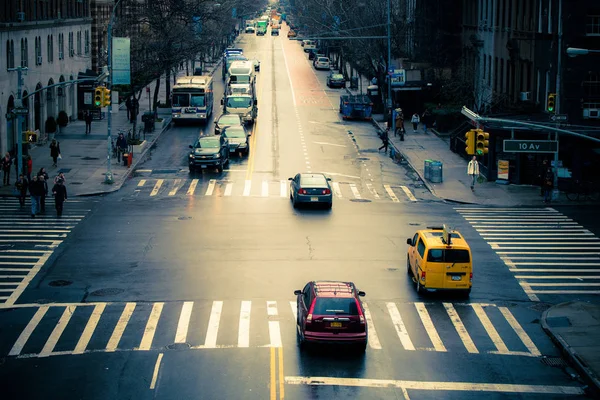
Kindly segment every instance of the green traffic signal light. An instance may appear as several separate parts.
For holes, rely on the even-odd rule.
[[[102,107],[103,99],[103,89],[102,87],[98,87],[95,89],[94,102],[95,106],[98,107]]]
[[[553,113],[555,110],[556,94],[554,93],[550,93],[548,94],[547,103],[547,111]]]

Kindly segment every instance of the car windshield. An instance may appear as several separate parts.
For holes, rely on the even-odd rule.
[[[343,75],[341,74],[332,74],[331,78],[334,79],[343,79]]]
[[[324,185],[325,187],[327,180],[326,182],[326,177],[317,175],[318,176],[301,176],[301,182],[299,182],[303,185]]]
[[[359,315],[357,303],[354,298],[335,298],[317,297],[315,305],[313,312],[314,315]]]
[[[227,107],[232,108],[247,108],[251,106],[251,101],[252,101],[250,97],[228,97],[227,100]]]
[[[459,263],[467,263],[470,261],[469,252],[466,250],[450,249],[431,249],[428,253],[427,262],[436,262]]]
[[[244,130],[239,128],[230,128],[226,130],[226,136],[230,138],[245,138],[246,135]]]
[[[219,119],[217,123],[220,125],[239,125],[240,123],[239,116],[235,114],[229,114],[225,115],[220,118]]]
[[[190,105],[189,100],[190,95],[186,93],[184,94],[173,94],[172,101],[172,105],[175,107],[186,107]]]
[[[328,62],[329,60],[330,59],[323,57],[318,58],[318,61],[321,62]]]
[[[219,148],[220,146],[220,139],[217,137],[206,137],[208,138],[203,138],[198,141],[196,148]]]

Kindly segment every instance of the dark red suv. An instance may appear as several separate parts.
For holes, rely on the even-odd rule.
[[[358,291],[353,282],[319,281],[313,281],[306,284],[305,288],[294,292],[297,297],[297,333],[301,348],[306,343],[341,343],[358,345],[360,351],[365,351],[368,339],[368,329],[364,314],[364,309],[360,297],[365,296],[364,292]]]

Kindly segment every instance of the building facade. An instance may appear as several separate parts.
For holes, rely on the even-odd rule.
[[[102,73],[103,67],[107,65],[107,53],[108,27],[112,11],[114,4],[114,0],[91,0],[90,8],[92,21],[91,35],[92,57],[92,70],[97,73]]]
[[[76,85],[70,84],[51,86],[76,79],[79,73],[91,68],[91,33],[90,0],[4,0],[0,6],[0,50],[3,57],[0,57],[0,68],[4,71],[0,76],[0,115],[3,119],[0,125],[0,152],[12,151],[16,150],[16,119],[11,112],[15,107],[18,83],[16,67],[28,68],[23,72],[22,89],[23,106],[30,111],[23,119],[22,130],[39,130],[42,135],[45,131],[45,122],[50,117],[57,118],[60,112],[64,111],[71,120],[77,118],[78,110]]]

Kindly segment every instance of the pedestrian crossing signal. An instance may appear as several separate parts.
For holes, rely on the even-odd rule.
[[[551,113],[554,113],[555,111],[556,93],[550,93],[548,94],[547,103],[547,111]]]
[[[489,144],[489,133],[483,131],[483,130],[479,129],[477,130],[476,143],[476,153],[479,155],[487,154],[489,150],[488,148]]]
[[[474,155],[475,153],[475,140],[476,130],[471,130],[467,131],[465,135],[466,142],[466,146],[465,150],[468,155]]]
[[[109,107],[111,104],[111,90],[108,90],[110,89],[104,87],[102,91],[102,107]]]
[[[94,102],[95,106],[98,107],[102,107],[103,105],[103,87],[97,87],[96,89],[95,87]]]

